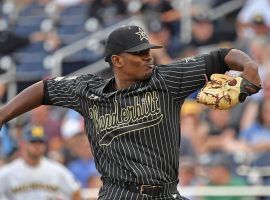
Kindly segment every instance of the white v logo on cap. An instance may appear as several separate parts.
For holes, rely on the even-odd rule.
[[[140,40],[142,41],[144,39],[148,40],[146,33],[143,31],[143,29],[139,27],[139,31],[134,34],[136,34],[140,36]]]
[[[108,37],[105,44],[105,61],[108,62],[111,58],[112,55],[117,54],[124,52],[129,53],[145,50],[155,49],[162,48],[162,46],[149,43],[146,33],[141,27],[130,25],[132,26],[123,26],[113,31]]]

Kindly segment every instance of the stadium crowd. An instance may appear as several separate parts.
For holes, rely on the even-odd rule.
[[[18,82],[18,93],[33,82],[50,76],[50,67],[45,58],[61,48],[97,31],[112,25],[128,17],[142,14],[149,33],[149,40],[155,43],[163,45],[165,49],[155,50],[152,54],[157,64],[164,64],[174,60],[192,56],[220,47],[237,48],[244,50],[260,65],[259,71],[263,79],[261,92],[249,98],[243,103],[230,110],[217,110],[209,109],[197,103],[193,94],[184,104],[180,114],[182,118],[181,129],[182,133],[180,165],[179,172],[180,186],[211,185],[270,185],[270,47],[270,0],[244,1],[242,6],[220,17],[213,19],[207,14],[210,9],[214,9],[225,3],[229,3],[233,0],[193,0],[190,12],[192,16],[191,35],[191,40],[187,42],[181,42],[182,14],[178,7],[181,1],[167,0],[19,0],[1,0],[0,30],[0,70],[3,75],[10,69],[3,67],[3,58],[9,56],[15,62],[17,73],[26,72],[34,75],[36,80]],[[47,137],[47,144],[46,156],[64,165],[69,169],[80,184],[82,188],[99,188],[101,183],[91,152],[87,151],[89,144],[84,132],[84,123],[82,117],[74,111],[61,108],[42,106],[19,117],[2,128],[0,136],[0,166],[10,163],[20,155],[18,145],[22,135],[23,128],[29,123],[43,127]],[[100,47],[90,48],[71,56],[63,61],[63,75],[67,75],[72,72],[103,58],[104,53]],[[0,83],[0,98],[2,103],[6,102],[6,95],[7,87],[6,83]],[[205,199],[224,199],[221,197],[205,197]],[[240,197],[223,197],[234,200],[241,199]],[[232,75],[237,75],[237,72],[228,72]],[[256,169],[256,177],[252,172]]]

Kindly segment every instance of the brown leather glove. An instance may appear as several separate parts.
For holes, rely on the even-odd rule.
[[[256,93],[262,88],[255,85],[244,78],[240,76],[236,77],[232,77],[224,74],[212,74],[209,81],[206,84],[200,91],[197,96],[197,102],[208,106],[212,108],[219,109],[223,110],[232,108],[240,102],[243,102],[246,98],[246,97]]]

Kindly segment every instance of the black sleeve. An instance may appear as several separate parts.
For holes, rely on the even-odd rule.
[[[224,60],[225,57],[231,49],[227,48],[221,48],[219,49],[211,52],[207,55],[206,56],[206,74],[208,78],[214,73],[225,73],[225,72],[230,70],[229,66],[227,65],[226,64]]]
[[[48,92],[47,87],[47,80],[43,80],[44,88],[43,87],[44,91],[44,95],[43,98],[42,105],[50,105]]]

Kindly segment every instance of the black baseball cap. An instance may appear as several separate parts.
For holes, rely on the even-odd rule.
[[[39,141],[42,142],[46,142],[46,137],[44,129],[42,126],[33,125],[29,125],[29,123],[23,130],[23,139],[26,141],[31,142],[35,142]]]
[[[123,53],[124,52],[131,53],[145,50],[152,49],[162,48],[162,46],[151,44],[149,42],[146,34],[142,28],[141,27],[132,25],[133,26],[123,26],[115,30],[109,35],[105,44],[105,61],[108,62],[111,56],[115,54]]]

